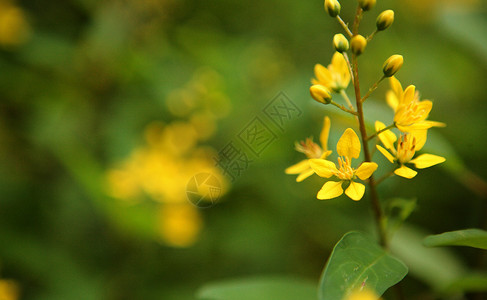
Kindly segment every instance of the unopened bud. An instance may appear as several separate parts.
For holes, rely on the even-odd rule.
[[[403,63],[403,56],[401,55],[392,55],[392,56],[388,58],[385,62],[383,66],[383,72],[385,76],[386,77],[390,77],[392,76],[402,67]]]
[[[356,36],[352,37],[350,44],[351,44],[351,49],[354,54],[359,55],[363,53],[367,44],[367,42],[366,38],[361,35],[354,35]]]
[[[385,10],[378,16],[376,22],[377,30],[380,31],[384,30],[391,26],[394,21],[394,11],[392,10]]]
[[[334,38],[333,39],[333,44],[336,51],[342,53],[342,52],[346,52],[349,48],[349,43],[345,36],[342,34],[335,34]]]
[[[324,2],[324,6],[325,10],[331,17],[335,17],[340,14],[341,7],[340,3],[336,0],[325,0]]]
[[[313,99],[317,101],[318,102],[325,104],[330,104],[331,102],[331,96],[328,89],[325,86],[317,84],[318,85],[312,85],[310,88],[310,93]]]
[[[359,0],[359,4],[361,8],[365,11],[368,11],[374,7],[376,3],[376,0]]]

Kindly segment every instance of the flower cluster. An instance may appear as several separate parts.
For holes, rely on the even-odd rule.
[[[337,142],[338,165],[328,159],[332,153],[327,146],[331,120],[325,116],[323,129],[320,136],[321,146],[314,143],[311,138],[296,144],[296,150],[305,154],[308,158],[284,170],[288,174],[298,174],[296,181],[300,182],[314,174],[330,180],[326,181],[317,194],[317,199],[332,199],[345,193],[351,199],[357,201],[363,198],[366,186],[358,181],[367,182],[372,190],[383,180],[374,181],[373,174],[379,167],[377,163],[372,161],[372,155],[368,143],[376,142],[375,148],[394,166],[390,173],[401,177],[410,179],[416,176],[418,172],[409,167],[413,165],[416,169],[423,169],[444,162],[445,158],[431,154],[417,154],[426,143],[428,130],[434,127],[444,127],[444,123],[427,120],[434,104],[429,100],[421,100],[419,93],[414,85],[409,85],[404,89],[395,75],[400,69],[404,62],[403,56],[396,54],[389,57],[382,66],[382,76],[368,91],[365,95],[361,97],[358,76],[358,57],[366,51],[366,47],[376,34],[389,28],[394,23],[394,11],[386,10],[379,14],[376,20],[376,30],[367,36],[359,35],[358,28],[363,14],[373,8],[375,1],[358,1],[359,9],[351,30],[340,17],[341,5],[337,0],[324,0],[324,9],[331,17],[336,18],[348,36],[336,33],[332,43],[335,50],[330,63],[327,67],[317,63],[314,68],[314,77],[311,81],[310,93],[313,99],[324,105],[332,104],[357,119],[360,138],[352,128],[347,128]],[[389,77],[390,89],[386,95],[386,101],[393,111],[393,123],[388,126],[377,120],[375,124],[375,132],[368,135],[363,108],[365,102],[382,81]],[[356,103],[351,102],[346,90],[353,83]],[[363,161],[355,166],[351,161],[359,158],[363,149]],[[344,104],[334,101],[336,93],[343,99]]]

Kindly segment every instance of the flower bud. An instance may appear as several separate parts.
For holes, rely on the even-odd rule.
[[[326,12],[332,17],[336,17],[340,13],[341,7],[340,3],[336,0],[325,0],[324,3],[324,7]]]
[[[310,86],[310,93],[313,99],[317,101],[318,102],[325,104],[330,104],[331,102],[331,96],[328,89],[325,86],[318,84]]]
[[[383,66],[383,72],[385,76],[386,77],[390,77],[392,76],[402,67],[403,63],[403,56],[401,55],[392,55],[392,56],[388,58],[385,62]]]
[[[354,54],[359,55],[363,53],[367,44],[367,42],[366,38],[361,35],[354,35],[356,36],[352,37],[350,44],[351,44],[351,49]]]
[[[342,52],[346,52],[349,48],[349,43],[345,36],[342,34],[335,34],[335,35],[333,39],[333,44],[336,51],[342,53]]]
[[[380,31],[384,30],[391,26],[394,20],[394,11],[392,10],[385,10],[378,16],[376,22],[377,30]]]
[[[359,4],[361,8],[365,11],[368,11],[374,7],[376,3],[376,0],[359,0]]]

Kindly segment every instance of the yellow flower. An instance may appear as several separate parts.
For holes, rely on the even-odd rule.
[[[346,89],[349,84],[350,80],[350,75],[346,60],[342,54],[336,51],[332,58],[331,64],[326,68],[320,64],[316,64],[314,68],[316,79],[312,79],[312,83],[315,85],[317,84],[322,85],[334,92],[339,92],[343,89]]]
[[[310,159],[310,165],[315,173],[321,177],[328,178],[335,175],[340,181],[330,181],[326,182],[318,193],[317,198],[321,200],[334,198],[343,194],[342,183],[347,182],[350,184],[344,193],[353,200],[358,201],[363,197],[365,190],[365,186],[354,181],[357,177],[362,180],[368,179],[377,168],[377,164],[372,162],[364,162],[356,169],[352,168],[351,164],[352,158],[358,158],[360,154],[361,148],[360,140],[354,131],[348,127],[337,143],[337,152],[340,157],[338,158],[339,168],[332,162],[324,159]]]
[[[400,135],[398,142],[396,136],[391,130],[387,130],[379,134],[379,138],[383,144],[388,150],[378,144],[376,147],[391,163],[396,163],[400,166],[393,172],[397,175],[409,179],[414,177],[417,173],[417,172],[404,165],[408,163],[415,165],[416,168],[421,169],[429,167],[444,162],[446,159],[440,156],[429,154],[423,154],[413,159],[416,152],[422,148],[426,141],[426,130],[416,131],[413,133],[405,133]],[[376,120],[375,127],[377,131],[384,129],[386,125]],[[395,149],[394,144],[397,140],[397,146]]]
[[[344,300],[375,300],[379,299],[379,296],[376,295],[375,292],[374,292],[370,290],[359,290],[361,291],[356,291],[351,293],[351,294],[344,298]]]
[[[31,29],[24,12],[20,7],[18,7],[9,1],[0,1],[0,46],[16,46],[26,43],[30,36]]]
[[[391,77],[390,82],[392,90],[388,91],[386,97],[388,105],[395,111],[394,121],[396,126],[401,132],[412,132],[418,130],[424,130],[433,127],[442,127],[446,125],[444,123],[426,120],[432,108],[433,104],[430,100],[419,101],[419,94],[416,90],[414,85],[410,85],[404,91],[400,82],[395,77]]]
[[[12,280],[0,279],[0,299],[3,300],[15,300],[19,299],[19,295],[20,293],[18,284],[14,281]]]
[[[168,204],[161,207],[158,216],[158,231],[165,243],[166,243],[174,247],[188,247],[194,244],[197,240],[203,225],[201,216],[198,211],[197,208],[188,203],[184,203],[180,204]]]
[[[322,130],[320,136],[321,147],[313,142],[311,138],[307,138],[306,141],[302,141],[295,145],[297,151],[304,153],[308,158],[308,159],[303,160],[298,163],[287,168],[285,171],[286,174],[299,174],[296,180],[298,182],[300,182],[312,175],[314,172],[309,164],[309,159],[318,158],[324,159],[329,156],[332,152],[327,149],[327,143],[329,134],[330,126],[330,121],[329,117],[325,116],[324,119],[323,129]]]

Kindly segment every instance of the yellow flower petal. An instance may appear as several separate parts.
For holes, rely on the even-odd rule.
[[[402,106],[408,105],[410,103],[414,101],[415,97],[415,91],[416,93],[415,86],[413,85],[409,85],[404,91],[404,92],[401,103],[399,104]]]
[[[310,168],[310,166],[308,160],[308,159],[300,161],[296,164],[289,167],[285,169],[285,173],[288,174],[297,174],[301,173],[306,170]]]
[[[324,152],[323,153],[320,158],[322,159],[326,159],[332,152],[333,151],[329,150]]]
[[[345,68],[348,70],[347,64],[345,59],[343,55],[341,53],[337,52],[336,51],[332,57],[331,64],[335,67],[342,69]]]
[[[383,144],[386,148],[395,152],[394,143],[396,142],[397,138],[395,134],[391,131],[387,130],[379,134],[379,138]],[[376,132],[377,132],[386,128],[385,124],[379,121],[375,121],[375,126]]]
[[[314,170],[310,168],[309,169],[305,171],[298,175],[298,177],[296,179],[297,182],[300,182],[304,180],[310,176],[314,174]]]
[[[396,95],[398,98],[402,97],[403,90],[402,86],[400,82],[396,77],[392,76],[391,78],[390,76],[390,84],[393,91]]]
[[[343,194],[342,183],[342,182],[327,181],[323,186],[318,193],[317,196],[318,199],[323,200],[331,199],[339,196]]]
[[[430,127],[446,127],[446,124],[442,122],[432,121],[424,121],[429,123],[433,126]]]
[[[396,158],[387,151],[386,149],[379,145],[376,145],[377,149],[392,163],[394,163],[394,162]]]
[[[315,173],[321,177],[328,178],[334,175],[335,175],[338,170],[333,162],[327,160],[321,159],[311,159],[309,160],[311,168],[313,169]]]
[[[20,299],[20,289],[18,283],[12,280],[4,279],[0,279],[0,299],[5,300],[15,300]]]
[[[421,169],[433,166],[434,165],[444,162],[446,159],[443,157],[431,154],[422,154],[409,162],[414,164],[416,168]]]
[[[323,122],[323,126],[322,130],[320,134],[320,140],[323,151],[327,151],[328,149],[328,145],[327,147],[329,134],[330,128],[330,118],[327,116],[325,116]]]
[[[331,65],[332,72],[336,72],[335,73],[340,76],[334,76],[335,83],[337,84],[337,88],[346,88],[348,85],[350,81],[350,75],[347,62],[342,54],[336,51],[332,58]]]
[[[379,298],[380,297],[373,292],[374,291],[363,289],[365,290],[358,290],[353,292],[348,296],[343,300],[378,300]]]
[[[386,100],[388,105],[392,108],[394,112],[396,112],[399,104],[399,99],[397,95],[392,91],[391,90],[386,93]]]
[[[322,65],[320,64],[316,64],[314,68],[314,72],[317,80],[317,83],[312,82],[314,83],[312,84],[321,84],[328,88],[330,88],[331,83],[333,79],[332,78],[330,71]]]
[[[363,196],[365,192],[365,187],[363,184],[352,181],[351,180],[349,187],[346,189],[345,194],[353,200],[356,201],[360,200]]]
[[[401,167],[395,170],[394,173],[399,176],[409,179],[410,179],[416,176],[417,172],[405,166],[401,166]]]
[[[423,121],[419,122],[411,124],[406,124],[408,125],[397,123],[396,126],[400,131],[405,132],[412,132],[429,129],[429,128],[433,127],[433,125],[427,121]]]
[[[371,162],[363,162],[358,168],[355,172],[355,175],[361,179],[361,180],[365,180],[369,178],[378,167],[379,166],[375,163]]]
[[[361,146],[360,141],[356,133],[351,128],[347,128],[344,133],[339,140],[337,144],[337,151],[340,156],[342,156],[350,158],[358,158],[360,154],[360,152]]]
[[[415,151],[419,151],[423,147],[426,142],[427,138],[427,129],[420,129],[422,130],[417,130],[410,132],[412,137],[416,140],[415,147]]]
[[[422,117],[418,119],[417,122],[424,121],[428,116],[432,109],[433,105],[432,101],[428,100],[424,100],[418,103],[417,111],[421,116]]]

